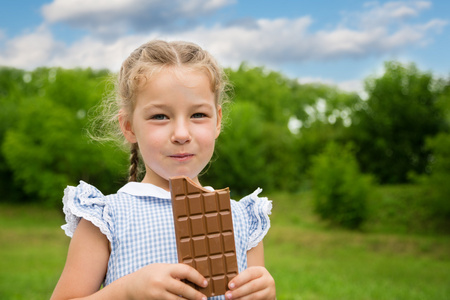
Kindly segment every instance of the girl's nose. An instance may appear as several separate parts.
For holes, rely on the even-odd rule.
[[[180,144],[184,144],[190,141],[191,139],[190,132],[187,124],[183,121],[179,121],[175,123],[174,129],[172,134],[171,141],[174,143]]]

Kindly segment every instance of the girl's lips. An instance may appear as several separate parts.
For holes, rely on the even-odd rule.
[[[170,155],[170,157],[178,161],[184,161],[188,160],[194,156],[193,154],[184,153],[182,154]]]

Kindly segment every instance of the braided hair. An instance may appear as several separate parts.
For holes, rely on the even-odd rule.
[[[128,181],[131,182],[136,182],[137,180],[138,175],[139,171],[139,161],[138,144],[136,143],[132,143],[130,149],[130,159],[129,176]]]

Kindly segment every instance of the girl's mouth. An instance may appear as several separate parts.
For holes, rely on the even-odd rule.
[[[194,156],[193,154],[186,153],[182,153],[180,154],[170,155],[170,157],[178,161],[184,161],[188,160]]]

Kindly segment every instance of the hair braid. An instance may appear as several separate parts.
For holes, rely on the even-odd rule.
[[[132,143],[134,144],[131,144],[130,165],[129,172],[129,177],[128,181],[131,182],[136,182],[137,180],[138,171],[139,163],[138,144],[136,143]]]

